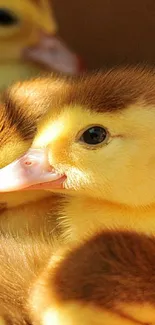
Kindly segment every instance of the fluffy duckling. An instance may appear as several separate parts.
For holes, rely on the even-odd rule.
[[[155,324],[154,314],[155,306],[154,290],[155,278],[154,258],[155,252],[155,153],[153,149],[155,141],[155,72],[148,69],[134,68],[122,68],[75,78],[67,78],[63,80],[48,78],[25,83],[18,89],[18,96],[25,97],[31,104],[32,109],[39,105],[43,108],[47,107],[47,112],[40,123],[37,135],[29,152],[20,159],[0,171],[0,180],[10,175],[6,183],[0,183],[0,191],[28,189],[34,190],[41,189],[62,194],[57,211],[62,229],[64,243],[68,243],[70,247],[65,246],[52,257],[48,265],[36,280],[29,293],[28,307],[34,324],[86,324],[124,325],[141,324]],[[19,181],[13,182],[15,176],[20,175]]]
[[[57,225],[55,216],[57,205],[57,198],[49,192],[41,191],[26,191],[28,192],[0,193],[0,258],[1,262],[0,269],[0,325],[3,321],[7,324],[28,324],[28,317],[26,311],[25,302],[27,298],[30,283],[38,276],[38,272],[43,269],[46,260],[51,252],[55,237],[57,237],[60,229]],[[44,113],[42,106],[35,107],[35,111],[23,100],[17,98],[16,85],[4,94],[3,101],[0,105],[0,166],[2,167],[10,163],[15,159],[25,153],[31,145],[37,129],[37,124],[39,120]],[[8,176],[2,181],[7,181]]]
[[[49,0],[31,1],[33,0],[18,0],[14,1],[10,0],[0,0],[0,81],[0,91],[7,87],[12,83],[19,80],[24,80],[37,75],[46,71],[56,71],[70,74],[79,73],[81,69],[80,64],[80,60],[56,35],[58,31],[58,26],[52,10]]]

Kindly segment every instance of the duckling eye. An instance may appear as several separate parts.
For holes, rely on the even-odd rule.
[[[2,8],[0,8],[0,26],[9,26],[14,25],[18,23],[18,18],[11,12],[6,9]]]
[[[95,145],[99,144],[103,142],[105,142],[105,141],[107,138],[108,133],[107,132],[105,128],[98,126],[94,126],[90,128],[85,131],[80,138],[80,141],[90,145]]]

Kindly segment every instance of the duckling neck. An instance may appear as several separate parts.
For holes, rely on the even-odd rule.
[[[42,70],[39,66],[34,64],[30,64],[29,62],[24,62],[19,60],[9,61],[5,60],[7,61],[2,61],[0,64],[0,69],[1,73],[0,78],[0,91],[3,90],[9,86],[13,83],[17,81],[21,81],[26,80],[40,74],[41,70]]]
[[[64,206],[64,220],[66,227],[66,235],[69,240],[81,240],[81,237],[85,237],[95,231],[99,231],[120,230],[125,230],[141,232],[149,234],[155,234],[155,205],[143,207],[130,207],[109,202],[90,198],[80,198],[70,197],[67,202]]]

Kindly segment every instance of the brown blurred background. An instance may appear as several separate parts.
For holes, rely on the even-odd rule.
[[[153,64],[155,63],[155,0],[51,0],[53,4],[56,17],[60,27],[60,34],[69,45],[84,58],[89,69],[98,68],[104,66],[108,66],[130,62],[131,63],[135,63],[143,61]]]

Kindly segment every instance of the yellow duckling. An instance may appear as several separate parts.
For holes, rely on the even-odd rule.
[[[20,80],[24,80],[37,75],[46,71],[56,71],[71,74],[78,73],[80,70],[80,62],[78,57],[67,48],[65,44],[55,36],[58,30],[57,22],[56,21],[50,5],[49,0],[31,1],[33,0],[18,0],[14,1],[10,0],[0,0],[0,90],[5,88],[13,82]]]
[[[58,205],[56,196],[49,192],[45,191],[23,191],[12,193],[0,193],[0,257],[1,261],[0,268],[0,324],[4,322],[16,324],[26,324],[29,317],[26,308],[26,302],[29,288],[29,284],[33,282],[36,277],[44,267],[46,259],[48,262],[55,239],[59,234],[60,228],[55,218],[56,210]],[[12,161],[26,152],[32,143],[37,129],[37,124],[39,120],[44,113],[42,106],[35,107],[35,110],[26,104],[26,101],[17,100],[16,91],[16,86],[13,89],[6,92],[0,105],[0,166],[2,167],[8,164]],[[3,182],[7,181],[7,177]]]
[[[155,136],[155,72],[147,69],[135,68],[122,68],[76,78],[57,79],[47,78],[25,83],[17,90],[18,98],[22,98],[32,109],[39,106],[48,110],[40,124],[37,135],[29,152],[20,159],[0,171],[0,191],[24,189],[44,189],[64,195],[59,200],[58,213],[65,243],[69,243],[69,253],[66,245],[57,251],[36,281],[29,292],[28,306],[33,323],[45,324],[68,325],[74,324],[111,325],[155,324],[155,298],[154,294],[155,274],[154,260],[155,254],[155,154],[154,150]],[[24,276],[29,268],[25,266]],[[40,258],[43,253],[40,249]],[[7,183],[2,183],[5,178]],[[21,176],[16,180],[17,175]]]

